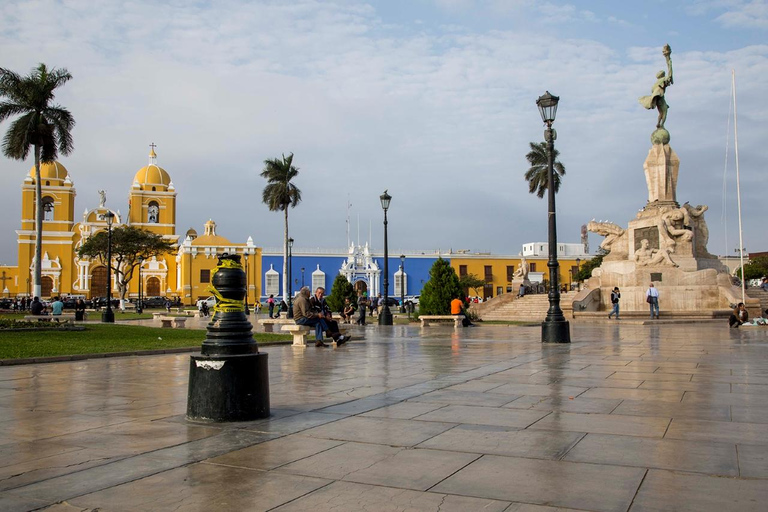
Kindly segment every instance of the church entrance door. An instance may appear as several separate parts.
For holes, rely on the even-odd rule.
[[[91,293],[91,298],[102,297],[106,297],[107,281],[107,268],[104,266],[99,266],[93,270],[91,277],[90,289]]]
[[[42,276],[41,281],[41,298],[50,298],[52,293],[54,281],[50,276]]]
[[[160,280],[156,277],[150,277],[146,282],[146,296],[151,297],[160,296]]]
[[[356,293],[359,294],[365,292],[368,290],[366,281],[361,280],[359,280],[354,283],[354,288]]]

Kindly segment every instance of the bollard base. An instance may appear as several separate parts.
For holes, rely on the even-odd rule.
[[[567,320],[557,321],[545,321],[542,324],[542,343],[571,343],[569,323]]]
[[[249,421],[268,417],[270,413],[268,368],[268,353],[254,353],[239,355],[193,355],[190,359],[190,367],[187,412],[187,419],[195,421],[220,422]]]

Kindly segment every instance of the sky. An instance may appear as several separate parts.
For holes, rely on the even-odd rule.
[[[669,143],[681,159],[677,200],[708,205],[709,252],[731,256],[739,245],[731,74],[735,69],[744,244],[748,251],[768,251],[765,226],[768,154],[759,148],[768,141],[768,43],[768,2],[764,0],[591,1],[479,0],[425,0],[161,1],[7,0],[0,3],[0,66],[25,75],[40,62],[69,71],[74,78],[57,92],[55,101],[69,109],[76,120],[73,154],[61,158],[77,188],[76,217],[99,204],[97,190],[107,190],[107,206],[125,213],[134,173],[146,164],[150,142],[157,145],[158,164],[168,171],[178,192],[177,233],[201,229],[209,217],[217,222],[218,233],[239,244],[251,236],[258,247],[281,247],[284,218],[261,203],[263,161],[293,152],[303,201],[288,214],[296,249],[345,247],[349,212],[352,238],[383,249],[383,214],[378,197],[386,189],[393,198],[388,214],[390,252],[442,250],[519,254],[523,243],[547,240],[547,201],[529,193],[524,179],[530,142],[542,142],[544,128],[534,100],[548,90],[559,97],[556,147],[567,170],[557,200],[558,241],[579,242],[580,226],[592,219],[613,221],[624,227],[648,201],[643,168],[657,114],[644,109],[636,99],[649,93],[657,71],[666,68],[661,48],[670,43],[675,83],[667,89]],[[0,260],[15,265],[22,180],[34,162],[0,159]],[[593,253],[603,238],[590,234]],[[4,136],[10,121],[0,125]]]

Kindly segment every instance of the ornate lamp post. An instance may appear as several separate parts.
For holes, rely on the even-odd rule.
[[[144,262],[144,258],[140,256],[138,260],[139,261],[138,274],[139,281],[138,286],[138,298],[136,310],[137,314],[141,314],[143,312],[142,295],[142,288],[143,284],[142,279],[142,267]]]
[[[111,266],[112,257],[111,259],[111,234],[114,215],[111,211],[107,211],[104,215],[107,224],[108,232],[107,263],[107,277],[106,302],[107,300],[106,308],[102,315],[102,323],[114,323],[114,313],[112,309],[111,298],[112,292],[111,283],[112,285]]]
[[[383,280],[384,295],[383,299],[384,301],[379,318],[379,325],[393,325],[392,315],[388,303],[388,288],[389,284],[388,279],[388,228],[387,213],[392,197],[385,191],[380,197],[381,204],[384,211],[384,282]]]
[[[400,259],[401,263],[400,270],[400,286],[401,294],[400,309],[399,307],[400,313],[405,313],[404,290],[404,269],[405,255],[400,254]]]
[[[542,324],[542,342],[549,343],[570,343],[570,334],[569,323],[565,318],[560,307],[560,293],[558,281],[559,275],[559,266],[557,258],[556,208],[555,203],[554,170],[554,142],[557,133],[551,128],[555,119],[559,97],[551,95],[548,91],[536,100],[543,122],[546,126],[544,136],[547,143],[548,161],[548,233],[549,259],[547,265],[549,269],[549,307],[546,318]]]
[[[292,247],[294,242],[294,238],[288,238],[288,282],[289,286],[288,293],[288,307],[287,318],[292,319],[293,317],[293,308],[292,299],[293,295],[292,290],[293,290],[292,273]]]
[[[244,299],[244,312],[246,316],[250,314],[248,304],[248,288],[249,290],[248,282],[249,278],[248,277],[248,263],[249,251],[246,247],[243,252],[244,260],[244,270],[246,281],[246,293]]]

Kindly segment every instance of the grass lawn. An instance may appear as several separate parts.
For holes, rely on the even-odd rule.
[[[86,354],[193,347],[199,347],[205,338],[205,331],[185,329],[167,329],[126,325],[92,324],[80,324],[85,326],[85,331],[64,331],[50,330],[26,332],[22,331],[4,332],[0,330],[0,359],[9,359]],[[292,340],[291,336],[283,334],[258,333],[253,336],[260,345],[271,342]]]

